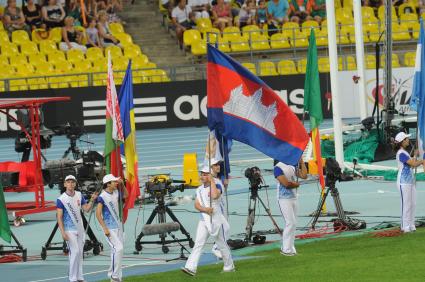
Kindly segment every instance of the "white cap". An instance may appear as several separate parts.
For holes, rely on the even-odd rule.
[[[210,168],[209,170],[208,166],[206,166],[202,167],[202,169],[200,171],[200,172],[205,173],[210,173]]]
[[[410,137],[411,135],[412,134],[407,134],[404,132],[400,132],[396,135],[395,140],[398,144],[399,143],[403,141],[405,139]]]
[[[211,165],[215,165],[220,163],[221,161],[221,160],[213,158],[211,160]]]
[[[103,184],[104,184],[108,183],[112,181],[116,181],[120,179],[119,177],[115,177],[115,176],[111,174],[108,174],[104,176],[103,179]]]
[[[69,175],[65,177],[65,181],[72,180],[76,182],[77,181],[75,177],[76,176],[70,175]]]

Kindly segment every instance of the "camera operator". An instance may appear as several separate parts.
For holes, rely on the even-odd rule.
[[[300,185],[297,181],[297,176],[303,179],[307,179],[307,169],[301,157],[297,168],[291,165],[288,165],[278,161],[274,168],[274,175],[278,182],[277,190],[278,204],[285,222],[285,226],[282,237],[281,255],[292,256],[296,255],[296,251],[294,243],[296,227],[298,202],[297,197],[297,189]]]
[[[214,179],[215,183],[217,187],[222,187],[227,190],[227,186],[225,183],[223,186],[223,182],[219,177],[219,176],[221,169],[221,163],[223,162],[217,159],[211,159],[211,173]],[[226,219],[227,221],[226,205],[224,197],[220,197],[221,199],[220,206],[220,210],[223,215]],[[217,258],[222,259],[222,255],[215,241],[212,248],[212,252]],[[224,229],[224,239],[226,242],[228,237],[230,229],[231,228],[227,225],[223,227],[229,227]],[[223,180],[227,183],[228,179]]]
[[[412,169],[421,165],[422,165],[422,160],[417,160],[416,158],[417,152],[415,152],[415,157],[411,159],[409,154],[406,150],[410,143],[409,139],[410,135],[400,131],[395,138],[395,142],[396,158],[398,166],[397,186],[401,194],[401,225],[400,227],[402,232],[406,233],[411,232],[416,230],[415,223],[416,194],[416,189]]]
[[[75,190],[77,182],[75,177],[72,174],[65,177],[64,185],[66,189],[57,200],[56,204],[57,206],[57,219],[59,228],[63,238],[65,240],[68,247],[69,265],[69,281],[84,281],[82,268],[83,262],[83,256],[85,240],[85,232],[81,212],[81,208],[87,212],[93,207],[93,202],[97,197],[97,193],[93,193],[89,202],[82,196],[81,192]]]
[[[196,271],[202,250],[209,236],[213,237],[223,257],[224,266],[223,267],[223,272],[233,272],[235,268],[234,267],[233,260],[231,256],[230,249],[225,240],[224,235],[225,225],[228,229],[228,223],[220,210],[220,206],[222,190],[222,185],[217,185],[210,173],[210,169],[208,167],[204,167],[201,171],[201,179],[202,185],[197,188],[196,193],[195,207],[201,214],[201,219],[198,224],[195,242],[192,252],[182,270],[185,273],[192,276],[196,275]]]

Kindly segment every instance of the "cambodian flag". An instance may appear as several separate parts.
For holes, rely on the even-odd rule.
[[[301,157],[309,139],[307,132],[297,117],[276,93],[260,79],[231,58],[208,44],[207,89],[208,126],[210,130],[215,130],[227,138],[236,140],[249,145],[255,148],[270,157],[286,164],[296,165]]]

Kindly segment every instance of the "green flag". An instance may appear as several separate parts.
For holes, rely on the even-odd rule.
[[[6,206],[5,199],[2,186],[0,182],[0,237],[3,238],[6,242],[11,243],[11,232],[9,224]]]
[[[319,127],[319,126],[323,120],[322,108],[320,86],[320,81],[318,67],[318,62],[316,42],[314,31],[314,29],[311,29],[308,52],[304,90],[304,110],[309,113],[310,119],[310,130]]]

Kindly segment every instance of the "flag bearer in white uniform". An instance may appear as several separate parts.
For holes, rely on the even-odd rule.
[[[221,168],[221,161],[215,158],[211,159],[211,173],[217,187],[222,187],[222,189],[227,189],[227,188],[223,183],[219,176],[219,175]],[[221,212],[228,222],[226,208],[227,210],[225,197],[223,196],[223,192],[222,192],[219,211]],[[212,249],[212,252],[217,258],[222,259],[222,256],[216,243],[214,242]],[[225,225],[224,227],[229,227],[224,230],[224,239],[226,242],[229,237],[230,227],[229,225]],[[227,179],[224,180],[227,181]]]
[[[84,281],[82,265],[83,267],[83,256],[85,240],[85,231],[81,213],[81,209],[87,212],[92,208],[93,202],[97,197],[97,193],[93,193],[89,202],[82,196],[81,192],[75,190],[77,182],[75,177],[72,174],[65,177],[64,185],[66,189],[57,200],[56,204],[57,208],[57,216],[58,226],[63,238],[67,242],[69,261],[69,281],[74,282],[80,282]]]
[[[210,174],[210,170],[208,167],[204,167],[201,171],[201,179],[202,185],[198,187],[196,191],[195,208],[199,211],[201,217],[197,229],[195,244],[191,254],[188,259],[185,266],[182,271],[189,275],[195,276],[199,260],[204,246],[209,236],[213,237],[222,255],[224,264],[223,268],[223,272],[231,272],[235,270],[229,247],[226,242],[224,233],[229,224],[220,210],[222,187],[217,185]]]
[[[296,255],[296,250],[294,245],[296,228],[298,203],[298,193],[297,189],[300,185],[297,181],[297,177],[305,179],[307,178],[307,170],[302,158],[299,163],[299,168],[279,162],[274,166],[274,175],[278,182],[277,189],[278,204],[285,222],[285,226],[282,237],[281,255],[292,256]]]
[[[409,139],[410,135],[403,132],[399,132],[395,138],[396,151],[397,149],[396,158],[398,167],[397,186],[401,196],[401,231],[406,233],[411,232],[416,230],[415,225],[416,192],[415,182],[413,175],[413,168],[420,166],[422,164],[422,160],[416,160],[416,158],[410,158],[410,154],[406,150],[410,143]]]
[[[96,216],[104,232],[107,241],[111,249],[111,262],[107,277],[110,277],[111,281],[118,282],[122,281],[122,262],[124,243],[123,225],[120,216],[119,198],[122,190],[123,192],[123,198],[127,198],[127,191],[124,186],[122,180],[118,177],[113,176],[111,173],[103,177],[103,190],[98,199],[98,204],[96,212]],[[120,193],[118,190],[120,186]]]

